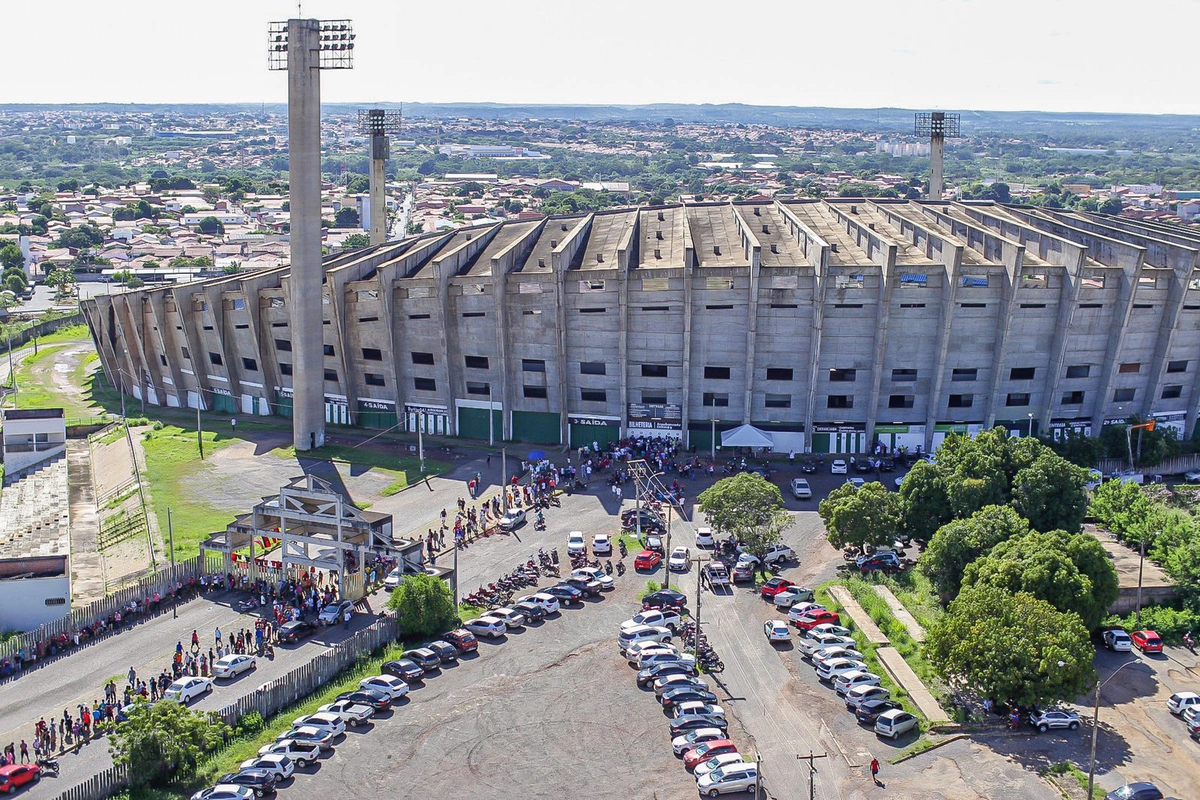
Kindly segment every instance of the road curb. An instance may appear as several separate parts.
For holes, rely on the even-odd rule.
[[[903,755],[895,759],[891,760],[891,764],[896,765],[900,764],[924,754],[929,753],[953,742],[963,739],[970,738],[970,734],[960,733],[948,737],[922,750]]]

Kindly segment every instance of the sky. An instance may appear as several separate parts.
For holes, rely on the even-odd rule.
[[[1200,114],[1200,95],[1191,80],[1200,5],[1192,0],[1118,3],[1113,0],[801,0],[734,2],[705,0],[540,0],[417,2],[394,0],[308,0],[301,5],[303,17],[352,19],[357,35],[355,69],[322,75],[323,102],[466,102],[594,104],[739,103],[759,105],[1172,113]],[[267,22],[297,16],[297,4],[280,0],[205,0],[198,2],[59,0],[50,4],[5,0],[2,12],[6,30],[23,32],[5,39],[5,62],[11,65],[0,103],[116,102],[177,103],[286,101],[286,78],[265,68]]]

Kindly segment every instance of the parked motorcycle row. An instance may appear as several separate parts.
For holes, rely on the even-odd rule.
[[[557,549],[548,554],[544,549],[540,549],[537,555],[537,563],[532,556],[525,564],[518,565],[515,569],[486,586],[480,586],[479,589],[461,600],[463,604],[479,608],[486,608],[511,602],[514,592],[519,589],[536,586],[543,575],[556,578],[560,576]]]

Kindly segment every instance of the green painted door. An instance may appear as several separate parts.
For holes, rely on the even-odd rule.
[[[616,426],[603,426],[570,424],[570,445],[576,448],[586,446],[590,447],[593,442],[597,442],[602,446],[619,441],[620,437],[620,428]]]
[[[357,415],[357,421],[359,426],[369,428],[385,430],[395,427],[397,424],[397,414],[393,411],[387,411],[373,409],[369,410],[360,410]]]
[[[285,396],[277,393],[274,405],[274,413],[278,415],[290,418],[293,414],[293,398]]]
[[[830,453],[830,433],[814,433],[812,439],[812,453]]]
[[[489,426],[487,409],[469,407],[458,407],[458,423],[456,432],[458,436],[486,441],[489,439]],[[495,440],[503,440],[503,427],[502,412],[498,410],[492,410],[493,422],[492,432]]]
[[[215,412],[235,414],[239,412],[235,399],[231,396],[213,393],[210,396],[212,404],[211,410]]]
[[[513,439],[517,441],[547,444],[560,444],[560,417],[556,414],[541,412],[513,411],[512,415]]]

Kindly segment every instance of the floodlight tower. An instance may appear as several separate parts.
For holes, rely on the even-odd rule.
[[[400,133],[402,121],[401,112],[382,109],[359,110],[358,120],[359,130],[370,137],[370,162],[368,207],[370,224],[370,244],[375,245],[385,242],[387,238],[386,219],[386,182],[385,165],[389,155],[389,135]]]
[[[290,235],[290,282],[289,313],[294,365],[293,392],[293,434],[296,450],[316,449],[324,444],[323,272],[321,258],[320,70],[353,68],[354,33],[349,20],[292,19],[269,23],[268,69],[288,72]]]
[[[915,136],[928,136],[931,146],[931,173],[929,187],[928,200],[942,200],[944,160],[944,143],[946,137],[958,137],[960,133],[960,115],[956,113],[935,112],[920,112],[915,115]]]

